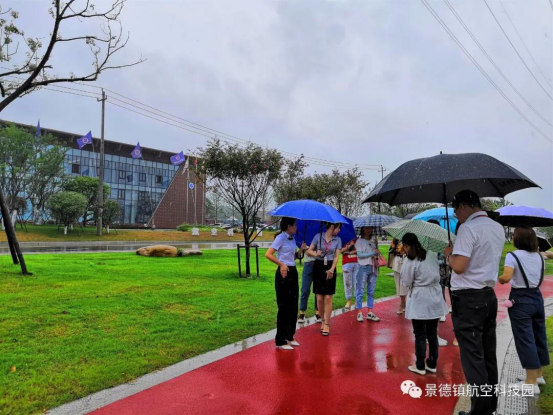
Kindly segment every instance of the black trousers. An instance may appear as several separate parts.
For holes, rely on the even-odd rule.
[[[412,322],[413,330],[415,337],[415,344],[416,366],[418,370],[425,370],[425,364],[432,369],[436,368],[438,357],[438,346],[437,330],[439,319],[427,320],[419,320],[413,319]],[[426,360],[427,339],[428,341],[429,356]]]
[[[462,367],[468,384],[475,388],[471,401],[471,415],[490,415],[497,409],[497,396],[494,392],[498,383],[498,373],[496,353],[496,333],[497,299],[494,291],[491,287],[479,290],[473,289],[451,291],[452,318],[455,334],[459,344]]]
[[[296,267],[289,266],[289,270],[285,279],[281,275],[278,267],[275,274],[275,287],[278,310],[277,315],[277,331],[275,341],[277,346],[285,345],[287,340],[289,341],[293,340],[296,328],[296,321],[298,310],[299,289],[298,280],[298,275]]]

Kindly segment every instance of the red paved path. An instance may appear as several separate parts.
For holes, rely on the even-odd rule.
[[[375,311],[382,319],[379,323],[369,322],[357,323],[354,311],[333,318],[331,322],[331,335],[327,338],[320,335],[318,324],[297,330],[296,338],[302,346],[293,351],[275,350],[273,342],[264,343],[195,370],[95,411],[94,415],[123,414],[319,414],[369,414],[373,415],[388,414],[451,414],[457,401],[455,397],[424,397],[427,384],[463,384],[464,380],[457,346],[441,347],[437,374],[422,376],[407,371],[406,367],[414,362],[414,339],[410,321],[396,315],[397,299],[376,304]],[[402,393],[399,384],[408,379],[413,380],[423,391],[423,398],[415,399]],[[447,322],[439,324],[439,335],[451,343],[453,336],[451,321],[449,316]],[[545,297],[553,295],[553,277],[548,277],[541,288]],[[497,286],[496,291],[500,300],[507,297],[510,286]],[[506,310],[499,306],[498,322],[505,318]]]

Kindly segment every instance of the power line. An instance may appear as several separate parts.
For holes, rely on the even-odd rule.
[[[524,103],[543,121],[550,126],[553,127],[550,121],[545,118],[531,105],[511,82],[491,57],[480,43],[472,32],[467,26],[451,4],[448,0],[443,0],[448,7],[455,16],[459,22],[468,33],[472,39],[476,44],[489,61],[508,84]]]
[[[423,4],[453,40],[461,49],[469,59],[477,68],[480,72],[488,81],[500,94],[513,108],[520,116],[524,119],[542,136],[549,141],[553,143],[553,140],[539,129],[530,119],[525,116],[522,112],[492,79],[482,67],[478,63],[452,32],[449,28],[437,14],[432,7],[428,4],[426,0],[420,0]]]
[[[551,89],[553,86],[550,81],[541,69],[540,65],[537,62],[524,41],[517,28],[510,16],[502,1],[500,0],[499,2],[501,6],[519,39],[528,54],[532,60],[535,66],[538,70],[544,79],[548,84]],[[552,0],[549,0],[552,5]]]
[[[553,96],[546,90],[542,84],[537,78],[527,64],[516,48],[503,28],[501,24],[487,2],[487,0],[483,0],[494,19],[500,28],[505,37],[519,58],[525,67],[547,96],[553,101]]]
[[[203,136],[207,138],[217,138],[219,137],[225,141],[231,141],[241,146],[246,146],[253,143],[251,141],[239,138],[184,119],[138,101],[106,88],[103,88],[112,94],[123,97],[131,103],[111,96],[107,100],[110,104],[153,120]],[[369,165],[332,161],[303,155],[304,160],[309,163],[326,167],[330,167],[344,169],[357,168],[361,170],[381,171],[382,165]],[[101,94],[85,90],[64,86],[51,84],[47,87],[39,87],[47,90],[97,99]],[[300,154],[279,150],[284,155],[288,155],[288,158],[299,158]],[[102,89],[102,87],[93,85],[89,85],[75,82],[75,84],[86,86],[91,88]],[[14,76],[10,77],[22,81],[22,79]],[[120,102],[120,104],[115,104],[112,100]],[[135,106],[132,102],[139,104]]]

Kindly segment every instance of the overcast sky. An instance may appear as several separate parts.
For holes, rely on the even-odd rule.
[[[553,209],[553,128],[552,81],[552,35],[553,7],[549,0],[486,0],[507,35],[508,41],[483,0],[449,1],[458,15],[500,70],[528,103],[518,96],[473,41],[444,1],[425,0],[491,79],[485,78],[420,0],[292,1],[237,0],[233,1],[130,0],[121,14],[124,30],[130,32],[130,41],[113,63],[127,63],[143,56],[147,61],[134,67],[104,73],[94,85],[109,89],[106,110],[106,139],[173,151],[191,151],[206,144],[207,137],[174,127],[115,106],[119,94],[184,119],[237,137],[284,151],[336,162],[384,166],[389,172],[410,159],[431,156],[439,153],[484,152],[522,171],[543,188],[518,191],[506,197],[510,202]],[[45,128],[100,136],[100,104],[93,98],[41,90],[17,100],[0,114],[0,118],[35,125],[38,119]],[[2,8],[12,7],[20,12],[20,25],[26,35],[48,39],[52,22],[44,0],[2,1]],[[85,50],[62,46],[53,53],[54,72],[79,74],[88,69],[91,61]],[[86,22],[77,22],[62,29],[62,34],[73,35],[88,28]],[[380,179],[380,172],[365,170],[365,178],[373,185]],[[329,167],[312,164],[309,171],[327,172]],[[493,82],[525,118],[499,93]],[[94,92],[90,86],[71,86]],[[510,45],[511,40],[524,64]]]

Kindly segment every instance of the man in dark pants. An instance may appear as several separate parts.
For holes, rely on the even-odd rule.
[[[503,226],[488,217],[482,209],[478,195],[471,190],[464,190],[456,194],[452,203],[456,215],[462,225],[459,230],[454,247],[447,247],[444,251],[452,270],[451,287],[452,318],[456,337],[460,348],[461,361],[467,382],[472,386],[470,415],[492,415],[497,407],[496,386],[498,382],[498,373],[496,355],[496,331],[497,299],[493,288],[497,279],[499,265],[505,241]],[[459,415],[468,414],[462,410]]]

